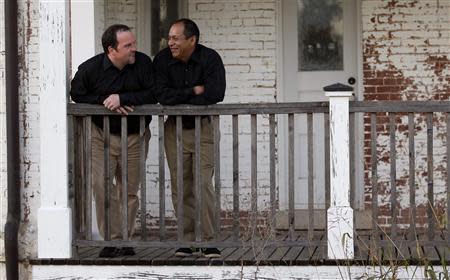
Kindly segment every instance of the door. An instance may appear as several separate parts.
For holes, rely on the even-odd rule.
[[[356,0],[283,0],[282,4],[283,48],[283,59],[282,76],[283,86],[282,101],[289,102],[304,102],[327,101],[322,87],[336,83],[349,84],[356,89],[358,79],[357,75],[358,47],[357,41],[358,37]],[[307,138],[307,115],[297,115],[295,119],[295,209],[307,209],[308,205]],[[314,176],[314,209],[325,209],[324,135],[324,116],[320,114],[314,114],[313,122]],[[280,208],[286,210],[288,206],[287,165],[287,151],[282,148],[287,147],[287,137],[282,136],[280,148],[280,152],[282,159],[280,163]],[[281,124],[286,128],[286,121],[281,120]],[[281,135],[288,135],[282,131]],[[323,220],[319,217],[316,221]]]

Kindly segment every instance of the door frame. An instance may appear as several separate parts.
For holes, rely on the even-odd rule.
[[[288,59],[291,61],[298,61],[298,52],[296,49],[298,45],[298,40],[297,36],[287,36],[284,32],[286,26],[294,24],[297,25],[297,11],[292,9],[287,8],[286,2],[296,0],[279,0],[276,7],[277,25],[277,102],[294,102],[293,95],[287,95],[286,92],[297,91],[297,84],[288,81],[296,81],[298,71],[296,63],[284,63]],[[287,126],[279,121],[279,132],[278,147],[279,159],[277,167],[279,194],[279,210],[281,214],[287,210],[288,201],[287,190],[288,177],[287,176],[287,156],[288,158],[287,143]],[[356,138],[355,142],[357,147],[355,155],[358,160],[355,164],[356,174],[355,186],[356,190],[355,195],[355,210],[364,210],[364,176],[363,172],[364,168],[363,161],[363,120],[362,115],[357,117],[355,121],[356,125],[355,132]],[[361,2],[356,0],[357,26],[357,76],[358,82],[355,91],[355,100],[363,100],[363,64],[362,41],[362,21]],[[284,224],[282,222],[277,224]]]

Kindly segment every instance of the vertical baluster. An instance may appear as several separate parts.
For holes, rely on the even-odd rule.
[[[77,180],[75,174],[77,166],[77,163],[75,163],[75,154],[79,152],[76,149],[78,139],[74,138],[76,133],[75,130],[76,126],[75,121],[75,117],[72,115],[68,115],[67,125],[68,133],[68,164],[69,186],[68,190],[69,200],[69,206],[72,210],[71,215],[72,225],[71,232],[72,236],[72,240],[75,241],[83,238],[78,234],[79,226],[77,221],[79,214],[80,210],[77,206],[77,201],[78,191],[76,183]],[[73,253],[72,257],[77,258],[79,257],[78,250],[78,246],[74,244],[72,246]]]
[[[294,167],[294,114],[288,114],[288,139],[289,137],[288,146],[288,187],[289,191],[288,198],[288,202],[289,208],[288,213],[289,235],[291,240],[294,239],[295,223],[294,194],[295,196],[294,187],[295,178]]]
[[[350,113],[349,120],[349,146],[350,168],[350,198],[351,208],[355,210],[356,208],[355,200],[356,194],[356,184],[355,182],[356,178],[355,163],[356,162],[355,153],[356,146],[355,141],[355,122],[356,114],[354,113]],[[354,215],[354,225],[356,225],[355,216],[357,215]],[[356,226],[355,229],[356,231]]]
[[[145,122],[145,116],[140,116],[139,145],[140,154],[139,161],[140,177],[141,187],[140,191],[141,207],[140,215],[141,221],[141,240],[147,240],[147,233],[146,212],[147,214],[146,205],[147,207],[146,200],[146,169],[145,165],[146,159],[146,150],[145,148],[147,143],[145,143],[146,139],[145,138],[145,129],[146,131]]]
[[[308,112],[307,117],[307,132],[308,154],[308,162],[307,166],[308,170],[308,211],[309,215],[308,226],[308,239],[312,241],[314,234],[314,214],[315,209],[314,204],[314,153],[313,130],[313,114]]]
[[[81,236],[86,237],[86,228],[87,224],[86,215],[86,199],[85,201],[87,184],[86,175],[86,163],[87,165],[86,156],[86,117],[81,117],[80,120],[79,130],[80,144],[79,148],[80,156],[80,176],[81,186],[79,194],[77,198],[79,200],[80,212],[79,222],[80,228],[79,226]]]
[[[409,148],[409,178],[410,200],[410,230],[409,229],[410,235],[410,239],[415,241],[416,237],[416,217],[415,186],[415,145],[414,138],[415,132],[414,117],[414,113],[408,113],[408,126]]]
[[[239,230],[240,232],[239,225],[240,225],[239,220],[239,147],[238,124],[238,115],[232,115],[232,123],[233,145],[233,220],[234,240],[239,240]]]
[[[252,210],[251,219],[251,227],[254,232],[256,230],[257,222],[257,205],[258,201],[257,194],[257,115],[252,113],[251,118],[251,212]]]
[[[395,239],[397,234],[397,200],[396,177],[396,155],[395,134],[396,130],[395,123],[395,117],[394,113],[389,113],[390,140],[390,162],[391,160],[390,169],[390,173],[391,195],[391,215],[392,219],[391,226],[391,239]]]
[[[165,223],[165,158],[164,135],[164,116],[159,114],[158,119],[158,129],[159,135],[158,133],[159,151],[159,225],[160,231],[159,233],[160,237],[160,241],[165,240],[166,236]]]
[[[81,237],[79,234],[83,232],[83,220],[84,212],[83,203],[84,199],[83,194],[84,185],[83,184],[83,179],[84,175],[83,173],[84,163],[83,146],[84,148],[83,129],[83,118],[78,117],[74,117],[74,139],[75,143],[74,148],[75,149],[74,154],[75,167],[74,171],[75,181],[75,201],[74,201],[76,209],[75,226],[75,232],[77,232],[76,236]]]
[[[271,236],[275,237],[275,222],[276,200],[276,188],[275,190],[276,184],[276,173],[275,175],[276,169],[275,162],[276,158],[275,153],[276,148],[275,147],[275,115],[270,113],[269,118],[269,123],[270,145],[270,205],[271,209],[270,218],[270,222]]]
[[[202,241],[202,219],[201,212],[203,200],[202,198],[201,175],[200,169],[201,165],[200,160],[200,149],[201,127],[201,116],[195,116],[195,137],[194,135],[195,141],[194,166],[194,184],[196,205],[195,210],[196,219],[195,220],[195,238],[197,242]]]
[[[121,120],[121,154],[122,176],[122,234],[123,240],[128,240],[128,154],[127,150],[128,146],[127,135],[128,137],[127,128],[127,117],[122,115]]]
[[[428,209],[427,213],[429,226],[428,229],[428,236],[429,240],[434,240],[434,234],[435,222],[436,216],[434,212],[434,194],[433,171],[433,113],[427,113],[427,161],[428,183],[428,205],[427,209]]]
[[[85,173],[86,187],[86,195],[85,199],[86,209],[86,239],[91,241],[92,237],[92,161],[91,146],[92,136],[91,131],[92,125],[91,116],[86,116],[86,129],[85,133],[86,137],[85,154],[86,158],[85,159],[86,169]]]
[[[377,129],[376,113],[370,113],[371,121],[371,163],[372,179],[371,177],[372,185],[372,213],[373,233],[373,237],[375,241],[379,239],[378,228],[378,193],[377,158],[377,133],[376,129]]]
[[[220,164],[220,131],[219,129],[220,119],[218,115],[214,115],[212,123],[213,123],[214,141],[214,169],[215,191],[215,220],[216,218],[215,225],[215,239],[217,240],[220,234],[220,230],[221,222],[220,224],[221,206],[221,184],[220,180],[221,176],[220,171],[221,173]]]
[[[112,179],[111,181],[110,158],[110,129],[109,116],[104,116],[103,130],[104,142],[104,181],[105,185],[104,192],[105,190],[104,199],[104,216],[105,214],[104,221],[104,232],[105,240],[111,240],[110,223],[110,194]]]
[[[182,127],[182,116],[176,116],[176,131],[177,153],[177,209],[178,215],[177,219],[178,231],[177,233],[179,242],[183,240],[184,232],[184,211],[183,192],[184,194],[183,185],[184,185],[183,178],[183,150]]]

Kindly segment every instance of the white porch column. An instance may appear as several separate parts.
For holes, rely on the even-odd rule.
[[[331,197],[331,203],[330,207],[327,211],[328,216],[327,220],[328,240],[328,259],[352,259],[354,255],[353,222],[353,210],[350,206],[350,183],[349,160],[349,100],[352,95],[353,88],[340,84],[335,84],[324,88],[325,94],[330,100],[330,154],[331,158],[330,169]]]
[[[72,254],[71,244],[72,240],[72,219],[71,210],[68,205],[68,195],[67,116],[66,112],[68,91],[69,49],[68,38],[69,32],[69,2],[64,0],[54,0],[50,1],[40,1],[39,41],[40,47],[40,156],[40,169],[41,205],[38,211],[38,258],[70,258]]]

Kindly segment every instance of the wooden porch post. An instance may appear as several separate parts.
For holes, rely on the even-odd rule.
[[[70,258],[72,254],[72,217],[68,202],[68,166],[67,145],[68,141],[67,132],[67,115],[66,110],[67,106],[69,58],[68,46],[69,24],[69,2],[64,0],[55,0],[51,1],[40,1],[39,41],[40,51],[40,171],[41,205],[38,211],[38,258]]]
[[[330,207],[327,212],[328,259],[354,259],[353,220],[353,210],[350,205],[349,139],[349,100],[353,92],[353,88],[340,84],[335,84],[324,88],[325,94],[329,98],[330,118],[330,174],[331,196]]]

